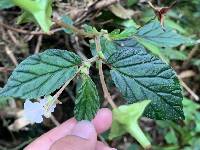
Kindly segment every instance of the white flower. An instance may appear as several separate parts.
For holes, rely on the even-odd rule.
[[[29,100],[26,100],[25,104],[24,102],[24,112],[25,110],[24,116],[26,119],[34,123],[34,122],[39,123],[40,123],[44,120],[43,119],[42,115],[44,114],[44,110],[42,105],[38,102],[34,102],[34,103]]]
[[[45,98],[40,100],[40,103],[43,105],[44,109],[44,114],[43,115],[47,118],[49,118],[50,117],[52,112],[54,112],[54,110],[56,106],[56,98],[55,100],[52,96],[48,96]]]
[[[43,116],[42,118],[43,114],[46,118],[50,118],[52,111],[53,113],[56,106],[56,98],[55,100],[52,96],[48,96],[42,99],[38,102],[34,102],[34,103],[29,100],[26,100],[25,104],[24,102],[24,111],[25,111],[24,115],[26,119],[34,123],[34,122],[37,123],[41,123],[43,120]]]

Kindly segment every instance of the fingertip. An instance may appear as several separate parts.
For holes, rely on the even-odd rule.
[[[38,138],[25,148],[25,150],[29,150],[41,148],[39,149],[49,149],[52,144],[59,139],[62,138],[67,135],[71,134],[71,132],[74,127],[77,123],[77,121],[73,118],[72,118],[68,120],[63,123],[59,126],[55,128],[44,134]]]
[[[101,133],[107,130],[111,127],[112,121],[112,113],[110,109],[106,108],[101,108],[103,109],[100,109],[97,113],[96,117],[92,120],[92,122],[94,125],[97,132],[97,133]]]
[[[77,136],[85,139],[91,139],[95,140],[97,139],[97,135],[94,125],[90,122],[85,120],[81,120],[83,121],[78,122],[72,130],[72,131],[71,135]]]

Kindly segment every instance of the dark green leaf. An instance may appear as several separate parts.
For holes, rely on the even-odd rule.
[[[194,42],[191,39],[184,37],[177,33],[176,31],[169,27],[165,27],[166,29],[164,32],[159,22],[157,21],[153,21],[148,24],[147,24],[139,29],[137,33],[138,38],[140,38],[144,40],[148,43],[148,42],[152,43],[161,47],[175,47],[180,45],[181,44],[191,44]]]
[[[109,57],[107,59],[108,64],[112,67],[111,74],[112,78],[115,84],[126,99],[131,103],[146,99],[152,100],[151,104],[146,108],[145,112],[145,116],[152,118],[159,119],[169,119],[174,120],[179,119],[183,119],[184,115],[182,109],[182,99],[183,99],[180,85],[175,73],[171,67],[156,57],[149,54],[141,46],[137,46],[137,42],[130,40],[124,41],[117,41],[117,47],[118,51],[114,53]]]
[[[93,119],[100,106],[99,98],[98,93],[98,92],[94,83],[90,77],[88,75],[82,74],[81,77],[81,85],[78,89],[77,97],[75,103],[74,114],[77,120],[89,120]]]
[[[63,50],[53,49],[49,49],[42,53],[31,56],[26,59],[19,64],[12,74],[8,80],[8,81],[4,88],[0,92],[0,96],[9,96],[25,98],[38,98],[41,96],[48,95],[57,89],[61,87],[63,83],[72,78],[78,70],[78,65],[80,65],[81,63],[80,57],[75,54],[74,53]]]

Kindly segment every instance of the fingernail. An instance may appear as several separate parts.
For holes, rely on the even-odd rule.
[[[92,123],[88,121],[84,121],[86,120],[82,121],[81,121],[77,123],[77,124],[73,129],[71,135],[74,135],[85,139],[89,139],[91,136],[92,134],[93,136],[94,132],[96,132],[94,127]]]

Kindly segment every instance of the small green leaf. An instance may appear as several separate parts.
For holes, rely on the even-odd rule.
[[[66,16],[62,16],[62,20],[65,24],[72,25],[73,25],[74,22],[73,21],[70,17]],[[72,30],[68,29],[64,29],[65,34],[66,33],[71,34],[74,32]]]
[[[169,132],[167,132],[167,134],[165,136],[165,140],[166,140],[168,144],[178,144],[178,142],[175,132],[171,127]]]
[[[152,21],[139,29],[136,36],[140,39],[140,38],[146,41],[161,47],[175,47],[180,45],[181,44],[192,44],[194,41],[189,38],[184,37],[176,32],[176,31],[169,27],[166,27],[166,29],[164,32],[163,29],[161,27],[160,23],[157,21]]]
[[[74,114],[77,120],[89,120],[93,119],[100,106],[99,98],[98,93],[98,92],[94,83],[90,77],[88,75],[82,74],[81,77],[81,84],[78,89],[77,97],[75,103]]]
[[[138,122],[139,119],[142,115],[146,106],[152,101],[149,100],[144,100],[144,101],[136,103],[129,105],[123,105],[117,108],[113,109],[113,121],[110,134],[109,137],[109,139],[113,139],[114,138],[122,135],[126,133],[127,132],[131,134],[144,148],[148,148],[152,146],[151,145],[147,138],[146,138],[144,134],[140,128]]]
[[[129,7],[138,2],[138,0],[127,0],[127,6],[129,6]]]
[[[101,37],[100,39],[101,49],[103,53],[103,54],[105,57],[109,57],[113,52],[117,51],[116,47],[112,41],[105,38],[106,37]],[[97,54],[96,50],[96,46],[94,40],[90,40],[90,49],[93,56],[96,56]]]
[[[86,24],[85,24],[82,26],[85,32],[90,33],[99,33],[96,28]]]
[[[135,28],[129,27],[131,28],[127,28],[121,32],[120,31],[118,32],[111,32],[109,35],[111,39],[116,40],[128,38],[134,35],[137,31]]]
[[[61,87],[63,83],[70,79],[77,73],[78,69],[78,65],[82,64],[81,63],[81,59],[75,54],[71,52],[64,50],[53,49],[49,49],[42,53],[36,54],[29,57],[20,63],[14,71],[8,80],[8,81],[4,88],[0,92],[0,96],[8,96],[25,98],[38,98],[42,96],[48,95],[55,91],[57,89]]]
[[[14,6],[14,5],[11,0],[1,0],[0,3],[0,10],[3,9],[9,8]]]
[[[25,0],[12,0],[12,2],[18,6],[23,9],[24,12],[23,12],[21,16],[20,15],[17,22],[19,23],[23,23],[31,21],[31,22],[36,21],[41,27],[44,32],[48,32],[49,31],[52,24],[53,24],[51,20],[52,10],[52,0],[34,0],[36,1],[29,0],[23,1]]]
[[[184,114],[182,108],[182,93],[178,78],[177,79],[176,74],[172,68],[167,64],[153,55],[146,53],[145,49],[132,40],[114,41],[117,43],[117,47],[118,51],[113,53],[107,58],[107,62],[111,68],[111,75],[114,82],[117,87],[122,94],[128,101],[129,103],[133,103],[142,100],[147,99],[152,100],[151,104],[146,108],[145,112],[145,116],[156,119],[163,119],[163,120],[167,119],[171,120],[182,119],[184,118]]]
[[[25,11],[19,16],[18,16],[17,20],[17,24],[21,24],[31,22],[37,22],[33,16],[32,14],[27,11]]]

